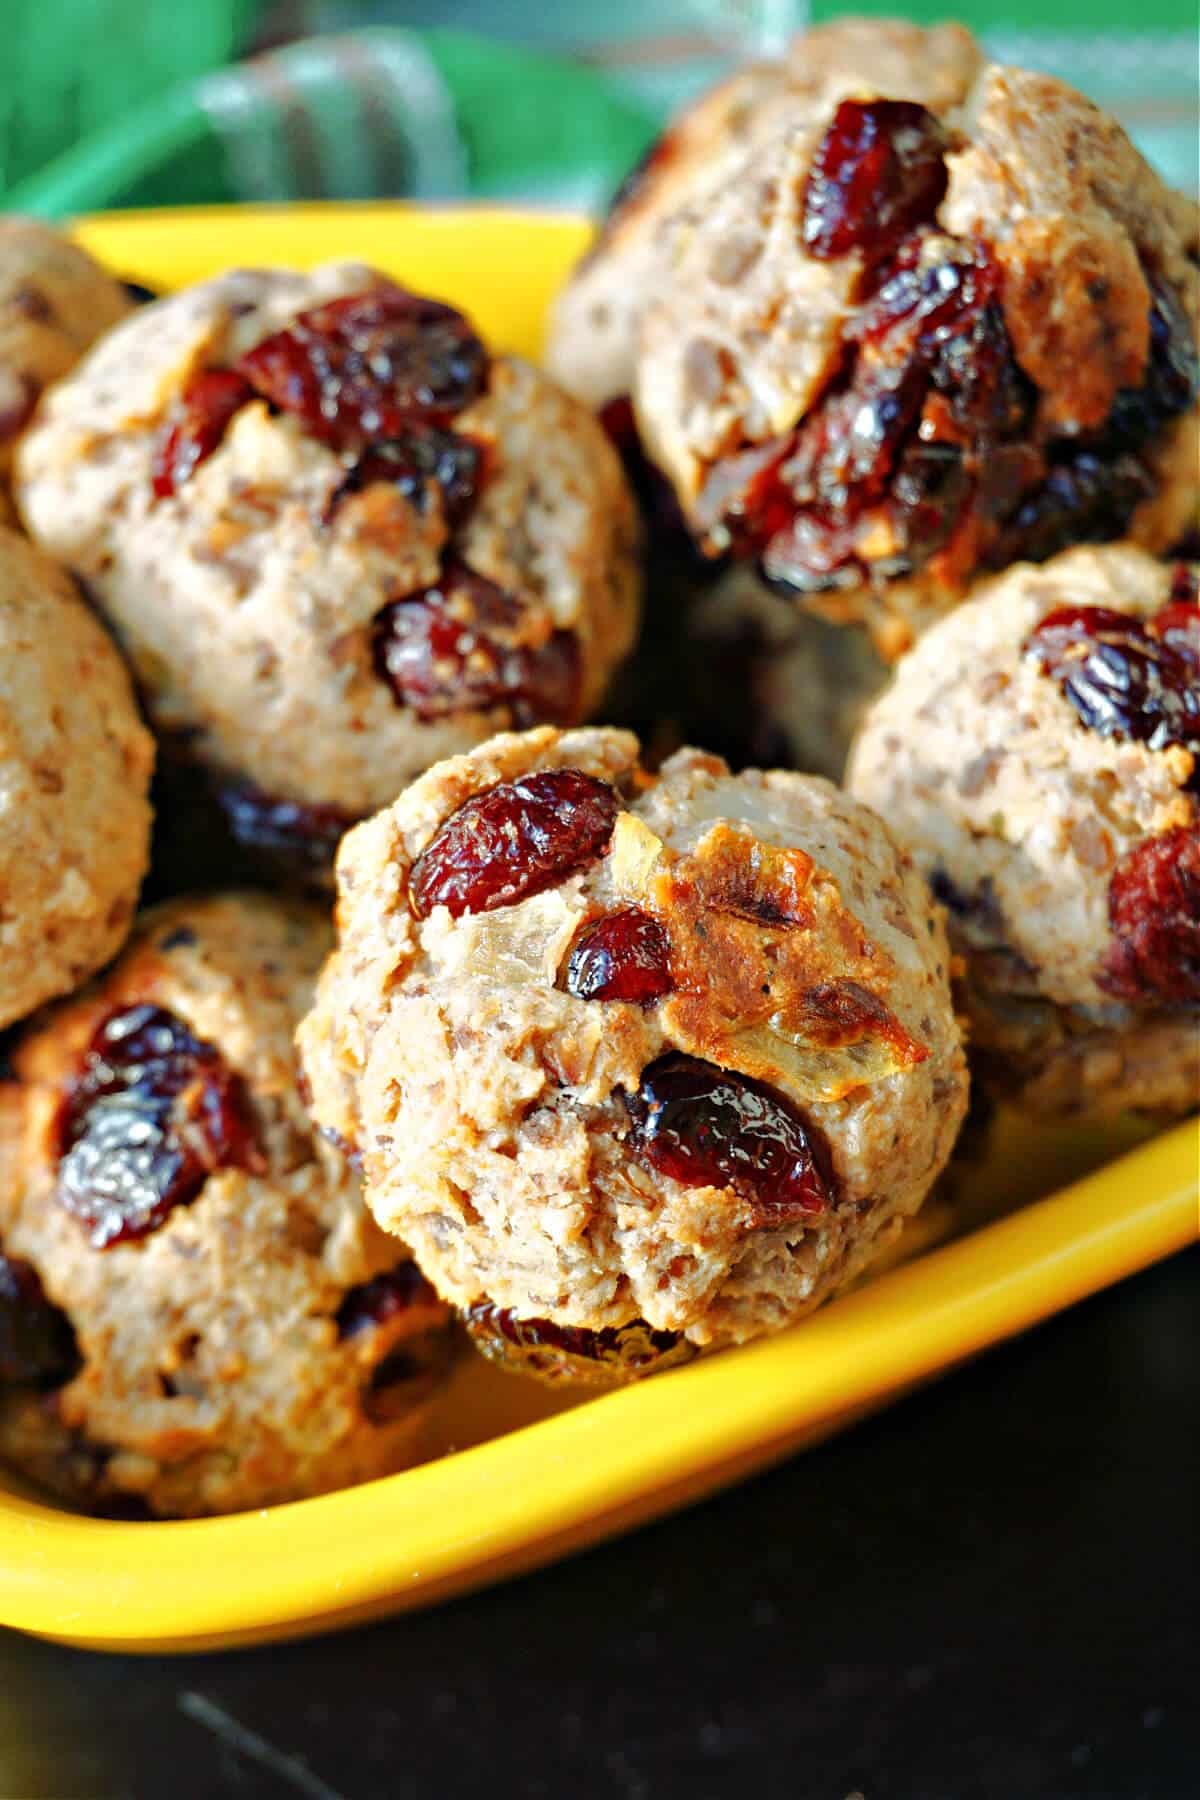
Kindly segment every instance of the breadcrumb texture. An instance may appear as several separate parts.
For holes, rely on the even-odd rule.
[[[118,951],[128,932],[147,863],[151,820],[148,792],[153,760],[153,742],[139,719],[130,683],[115,647],[62,571],[17,533],[0,528],[0,1028],[28,1014],[44,1001],[70,991]]]
[[[1028,635],[1047,614],[1063,606],[1098,606],[1147,618],[1167,602],[1173,570],[1132,546],[1072,550],[1041,566],[1019,565],[978,588],[970,600],[930,631],[898,667],[892,685],[872,707],[851,753],[846,782],[852,794],[879,812],[925,873],[958,897],[950,918],[952,941],[968,960],[967,1001],[973,1036],[994,1076],[1042,1112],[1184,1110],[1200,1101],[1200,1023],[1194,1009],[1166,1015],[1115,1003],[1096,980],[1110,945],[1108,890],[1115,864],[1147,839],[1196,819],[1198,803],[1187,790],[1194,758],[1180,745],[1161,750],[1087,729],[1055,680],[1023,651]]]
[[[545,366],[570,389],[594,407],[633,391],[636,343],[642,314],[656,293],[668,258],[664,225],[682,207],[698,218],[736,176],[747,155],[786,120],[810,116],[824,120],[842,98],[861,92],[906,95],[915,82],[925,103],[935,108],[956,103],[981,63],[981,51],[963,27],[945,24],[926,31],[901,21],[848,18],[795,35],[781,61],[746,64],[678,113],[626,182],[596,240],[555,303],[550,322]],[[759,254],[754,227],[729,235],[713,259],[711,274],[736,283]]]
[[[0,518],[3,512],[3,486],[10,473],[15,445],[45,388],[69,373],[92,344],[133,310],[131,301],[121,284],[102,269],[83,249],[40,221],[16,215],[0,215]]]
[[[442,1294],[464,1308],[485,1298],[524,1317],[599,1330],[641,1320],[708,1349],[788,1325],[850,1279],[914,1214],[949,1153],[967,1102],[964,1060],[950,998],[942,915],[881,823],[822,780],[753,769],[735,778],[721,760],[691,749],[673,755],[653,782],[639,772],[637,740],[624,731],[547,729],[495,738],[469,755],[438,766],[345,840],[338,859],[338,941],[299,1039],[318,1119],[362,1147],[369,1203],[385,1228],[403,1234]],[[828,1140],[837,1195],[827,1212],[774,1230],[755,1222],[752,1205],[730,1187],[690,1187],[643,1167],[629,1152],[626,1102],[650,1061],[674,1048],[772,1083]],[[608,852],[558,885],[509,907],[454,919],[443,906],[417,920],[407,899],[410,868],[442,824],[473,794],[527,772],[564,767],[604,779],[625,796]],[[628,903],[655,910],[669,937],[677,990],[649,1006],[574,998],[561,985],[571,945],[584,922]],[[872,991],[916,1043],[911,1060],[893,1059],[869,1039],[838,1059],[823,1056],[796,1023],[810,984],[852,976]]]
[[[391,483],[373,483],[328,509],[347,467],[336,451],[307,434],[300,419],[253,399],[236,414],[221,443],[172,497],[154,498],[153,451],[165,417],[190,376],[202,366],[226,366],[308,307],[383,284],[385,278],[360,265],[338,262],[302,275],[279,270],[233,271],[140,310],[53,393],[21,450],[18,500],[30,533],[83,576],[124,643],[156,726],[186,736],[189,755],[276,798],[335,806],[356,817],[388,802],[415,773],[512,722],[505,705],[424,720],[397,701],[374,667],[370,627],[383,605],[436,583],[446,549],[520,600],[531,645],[564,628],[579,636],[583,712],[597,705],[610,675],[632,644],[639,609],[635,507],[613,447],[588,411],[519,358],[496,357],[485,393],[456,416],[453,429],[487,446],[487,475],[467,523],[452,533],[436,496],[424,511]]]
[[[107,1508],[133,1498],[163,1516],[220,1513],[273,1504],[346,1485],[396,1469],[417,1454],[425,1406],[445,1358],[447,1313],[430,1291],[392,1318],[340,1338],[336,1315],[349,1290],[408,1259],[405,1248],[374,1225],[346,1161],[317,1135],[299,1097],[293,1037],[331,933],[320,912],[248,894],[175,902],[146,915],[129,950],[103,983],[54,1012],[19,1044],[14,1059],[18,1080],[0,1087],[0,1247],[31,1264],[74,1330],[82,1365],[72,1381],[47,1395],[8,1389],[0,1402],[0,1454],[83,1506]],[[167,1008],[222,1054],[247,1083],[266,1164],[260,1175],[229,1167],[211,1174],[194,1203],[176,1207],[149,1237],[96,1250],[83,1226],[55,1199],[54,1119],[96,1025],[115,1009],[148,1002]],[[371,1378],[397,1350],[409,1357],[408,1378],[376,1392]]]

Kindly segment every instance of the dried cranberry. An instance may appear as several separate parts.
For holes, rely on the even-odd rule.
[[[47,1299],[36,1271],[26,1262],[0,1254],[0,1385],[29,1385],[44,1390],[62,1385],[77,1372],[80,1362],[74,1334],[66,1315]]]
[[[1133,1002],[1200,1003],[1200,824],[1192,823],[1145,840],[1121,860],[1110,879],[1108,912],[1113,939],[1098,979],[1101,986],[1117,998]]]
[[[300,874],[325,873],[332,863],[342,837],[357,822],[356,817],[331,804],[295,802],[267,795],[246,783],[219,788],[217,798],[234,840],[247,849],[264,853]]]
[[[643,1320],[597,1330],[561,1325],[545,1319],[520,1317],[485,1300],[471,1307],[463,1320],[476,1347],[491,1359],[547,1381],[571,1381],[603,1386],[638,1378],[690,1359],[696,1351],[680,1333],[654,1330]]]
[[[402,437],[385,440],[368,448],[353,463],[331,495],[324,514],[328,523],[346,498],[377,482],[392,484],[421,514],[427,514],[434,489],[440,496],[442,514],[448,530],[462,526],[477,496],[484,459],[483,446],[464,436],[436,426],[414,424]]]
[[[488,352],[463,316],[451,307],[388,284],[366,292],[337,299],[299,314],[290,326],[265,339],[239,359],[236,371],[277,408],[297,415],[311,434],[341,449],[358,449],[385,439],[402,439],[415,423],[444,424],[479,396],[487,382]]]
[[[1085,726],[1101,735],[1144,741],[1154,751],[1181,744],[1200,756],[1200,609],[1177,602],[1147,622],[1116,610],[1094,606],[1062,607],[1048,614],[1029,636],[1025,651],[1036,659],[1043,673],[1056,680]]]
[[[566,982],[568,993],[583,1000],[613,1000],[648,1005],[672,990],[669,944],[664,928],[653,916],[634,906],[604,916],[585,927],[575,942],[569,960]]]
[[[60,1106],[57,1122],[59,1202],[89,1229],[93,1246],[101,1249],[157,1230],[175,1206],[193,1202],[211,1173],[226,1166],[258,1171],[263,1165],[246,1085],[213,1046],[197,1038],[180,1018],[163,1008],[143,1003],[110,1015],[94,1032],[81,1070]]]
[[[1135,509],[1154,492],[1154,477],[1146,465],[1133,454],[1104,459],[1077,448],[1051,464],[1042,481],[1020,499],[984,557],[989,567],[1002,568],[1015,560],[1044,561],[1079,542],[1109,542],[1122,535]]]
[[[472,797],[448,819],[415,862],[409,882],[410,902],[418,918],[444,904],[453,917],[513,905],[562,881],[604,853],[621,803],[610,785],[573,768],[537,772],[488,789]]]
[[[927,254],[927,235],[919,231],[907,239],[884,273],[879,289],[846,331],[848,365],[840,381],[805,420],[746,508],[752,545],[763,550],[763,572],[772,583],[801,590],[818,590],[863,580],[868,572],[858,533],[867,516],[881,514],[887,528],[871,560],[889,577],[918,567],[948,541],[975,498],[993,441],[1024,426],[1030,404],[1029,388],[1013,361],[998,304],[999,269],[988,250],[935,239],[936,255]]]
[[[415,1262],[406,1262],[346,1291],[336,1316],[339,1337],[343,1339],[353,1336],[364,1330],[385,1324],[410,1310],[439,1305],[438,1295]]]
[[[217,449],[234,415],[254,396],[251,387],[240,375],[228,370],[204,370],[189,381],[155,441],[152,464],[152,489],[157,499],[170,498],[193,474],[197,466]]]
[[[578,718],[582,674],[577,636],[567,630],[552,631],[539,645],[520,641],[524,609],[512,595],[458,561],[449,559],[436,586],[388,604],[377,616],[373,628],[374,662],[380,677],[388,682],[397,701],[426,720],[505,704],[518,727],[543,722],[567,724]]]
[[[731,1187],[750,1205],[757,1225],[776,1228],[828,1210],[832,1196],[832,1176],[827,1148],[818,1132],[787,1099],[765,1084],[680,1053],[669,1053],[645,1069],[639,1091],[625,1099],[633,1123],[628,1141],[633,1154],[648,1167],[687,1186]]]
[[[828,261],[861,249],[879,261],[916,225],[932,218],[945,193],[948,179],[944,160],[949,143],[944,129],[933,113],[913,102],[879,99],[867,101],[843,99],[816,152],[804,193],[803,242],[808,255]]]

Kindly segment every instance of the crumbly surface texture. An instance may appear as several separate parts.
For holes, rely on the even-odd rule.
[[[1097,980],[1112,945],[1108,891],[1114,867],[1149,838],[1196,821],[1192,754],[1180,745],[1164,749],[1086,728],[1059,683],[1023,650],[1034,627],[1059,607],[1094,606],[1147,619],[1167,603],[1173,569],[1130,546],[1071,551],[1042,566],[1020,565],[980,587],[970,600],[930,631],[898,667],[891,686],[872,707],[852,751],[847,776],[849,791],[880,813],[926,875],[954,895],[951,938],[968,960],[966,991],[973,1038],[994,1067],[1007,1058],[1009,1087],[1030,1085],[1029,1104],[1048,1110],[1184,1109],[1200,1100],[1200,1023],[1194,1009],[1171,1016],[1118,1004]]]
[[[628,179],[596,241],[557,300],[550,321],[545,364],[565,386],[595,407],[633,390],[636,343],[642,313],[658,289],[665,258],[664,225],[683,206],[698,217],[735,176],[748,151],[771,135],[782,119],[803,116],[825,117],[840,98],[865,86],[884,93],[907,91],[917,77],[930,105],[954,103],[980,63],[980,51],[968,32],[952,24],[925,30],[897,21],[849,18],[796,35],[780,62],[747,64],[678,114]],[[710,269],[735,283],[753,256],[753,233],[729,234]]]
[[[638,595],[635,510],[617,456],[588,411],[519,358],[493,358],[485,391],[454,418],[454,430],[486,448],[486,475],[468,519],[452,529],[439,493],[419,504],[391,481],[374,480],[330,505],[348,470],[342,454],[308,433],[301,419],[253,398],[235,414],[217,448],[167,497],[155,498],[151,472],[165,422],[190,376],[203,367],[225,367],[309,307],[379,286],[384,278],[356,264],[330,264],[304,275],[278,271],[235,271],[142,309],[51,396],[21,452],[19,504],[31,533],[83,575],[128,650],[152,718],[161,730],[183,734],[194,758],[275,798],[333,806],[355,817],[388,802],[413,774],[512,722],[506,703],[423,716],[398,700],[375,666],[371,630],[384,605],[436,586],[448,554],[505,590],[521,607],[525,641],[534,646],[560,629],[578,637],[581,713],[591,709],[634,638]]]
[[[1000,310],[1016,364],[1037,390],[1029,437],[1066,439],[1102,428],[1120,394],[1144,380],[1150,344],[1150,272],[1171,293],[1194,342],[1200,329],[1200,215],[1194,203],[1168,190],[1112,119],[1072,90],[1046,76],[983,61],[976,50],[932,60],[925,49],[935,35],[911,30],[895,38],[886,71],[850,60],[814,96],[781,111],[715,189],[680,207],[662,229],[656,283],[641,323],[634,389],[639,426],[649,453],[671,480],[697,531],[719,539],[726,526],[714,522],[715,499],[729,460],[786,439],[837,382],[844,359],[844,334],[869,277],[861,250],[820,260],[804,248],[807,181],[838,101],[848,96],[917,102],[936,115],[948,132],[947,188],[934,216],[930,256],[949,241],[985,244],[1000,268]],[[976,564],[970,543],[953,540],[949,549],[909,568],[869,559],[870,580],[850,575],[803,592],[804,601],[836,620],[865,620],[890,661],[961,595]],[[1198,413],[1195,404],[1160,430],[1144,455],[1153,483],[1132,513],[1126,535],[1155,553],[1171,546],[1193,522],[1200,499]]]
[[[22,1018],[44,1001],[71,990],[118,951],[129,929],[147,861],[151,820],[148,793],[153,757],[152,739],[139,720],[128,676],[110,639],[62,572],[16,532],[0,529],[0,1028]]]
[[[403,1246],[380,1231],[363,1206],[358,1182],[342,1157],[318,1137],[300,1101],[292,1037],[331,935],[322,914],[261,896],[229,895],[172,903],[146,915],[130,948],[103,983],[52,1013],[14,1052],[17,1080],[0,1086],[0,1250],[32,1267],[75,1334],[77,1373],[45,1391],[7,1387],[0,1402],[0,1454],[84,1506],[108,1508],[133,1500],[164,1516],[245,1510],[325,1491],[402,1467],[417,1450],[423,1411],[445,1357],[447,1314],[426,1283],[415,1282],[407,1306],[345,1332],[338,1324],[363,1284],[409,1260]],[[150,1235],[96,1249],[84,1224],[59,1203],[56,1117],[98,1021],[117,1008],[149,1004],[171,1010],[246,1082],[261,1149],[259,1169],[217,1168],[190,1204],[178,1205]]]
[[[338,860],[338,942],[299,1040],[318,1118],[362,1147],[369,1202],[383,1225],[404,1235],[440,1292],[464,1308],[486,1299],[518,1316],[600,1331],[641,1321],[707,1349],[788,1325],[852,1277],[916,1210],[949,1153],[966,1105],[964,1061],[950,998],[942,914],[879,821],[823,781],[782,772],[732,774],[721,760],[691,749],[673,755],[654,782],[639,774],[637,741],[626,732],[542,730],[498,737],[471,754],[439,766],[344,841]],[[630,1153],[628,1105],[649,1063],[674,1050],[770,1084],[829,1144],[834,1198],[821,1214],[771,1227],[732,1186],[690,1185],[645,1166]],[[608,782],[625,796],[608,848],[561,883],[509,906],[453,918],[444,905],[417,919],[408,898],[412,862],[470,796],[528,773],[569,768]],[[579,927],[626,905],[654,912],[670,942],[674,989],[651,1004],[576,998],[563,983]],[[857,979],[899,1021],[906,1054],[868,1036],[829,1054],[807,1036],[801,1017],[812,983]]]
[[[84,250],[36,219],[0,214],[0,489],[10,473],[15,443],[29,421],[46,386],[68,374],[92,344],[132,311],[132,303],[121,284],[99,267]]]

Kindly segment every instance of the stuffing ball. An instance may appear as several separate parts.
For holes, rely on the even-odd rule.
[[[826,115],[841,98],[862,88],[883,93],[919,88],[914,96],[933,108],[953,104],[978,68],[981,53],[969,33],[956,24],[923,29],[899,21],[847,19],[796,35],[781,61],[746,64],[679,113],[619,189],[603,227],[556,302],[551,317],[545,363],[553,376],[595,408],[632,393],[636,343],[641,314],[656,290],[662,266],[664,222],[685,203],[698,214],[734,176],[747,151],[769,134],[776,121],[799,113]],[[736,239],[729,243],[730,279],[737,280],[741,247]]]
[[[836,621],[865,621],[887,661],[960,598],[975,573],[1048,557],[1076,543],[1127,537],[1158,553],[1195,522],[1200,489],[1197,333],[1200,328],[1200,210],[1166,188],[1110,117],[1050,77],[963,56],[932,79],[917,35],[883,80],[863,77],[781,110],[716,187],[685,203],[662,229],[652,293],[641,324],[633,398],[646,452],[670,479],[692,529],[708,550],[751,559],[771,585]]]
[[[19,534],[0,528],[0,1028],[22,1018],[47,999],[69,992],[117,952],[128,933],[148,859],[151,819],[148,795],[153,759],[153,740],[140,722],[128,676],[110,640],[64,574]]]
[[[0,1455],[68,1498],[101,1511],[134,1501],[158,1515],[193,1515],[249,1509],[314,1494],[393,1470],[414,1455],[424,1407],[447,1359],[447,1312],[397,1241],[373,1224],[345,1158],[316,1134],[299,1097],[293,1037],[330,935],[321,914],[251,895],[175,902],[144,917],[133,945],[100,984],[56,1009],[19,1041],[11,1059],[15,1078],[0,1085]]]
[[[683,749],[652,779],[639,769],[637,739],[618,730],[508,734],[434,769],[343,842],[338,861],[340,938],[298,1039],[320,1122],[361,1149],[369,1203],[384,1228],[403,1234],[439,1292],[462,1308],[484,1346],[537,1372],[615,1380],[789,1324],[852,1278],[916,1210],[948,1156],[967,1101],[964,1060],[950,998],[942,914],[879,820],[820,779],[753,770],[735,777],[717,757]]]
[[[125,287],[99,267],[85,251],[39,220],[0,214],[0,523],[5,511],[4,486],[10,476],[14,446],[31,419],[44,388],[68,374],[97,338],[120,322],[133,308]]]
[[[981,1072],[1028,1110],[1046,1115],[1111,1114],[1132,1108],[1170,1116],[1200,1104],[1200,620],[1196,566],[1160,564],[1135,548],[1115,547],[1071,551],[1039,567],[1021,565],[993,580],[922,640],[869,713],[850,760],[849,789],[886,819],[948,907],[952,942],[968,963],[964,997]]]
[[[523,360],[490,355],[463,316],[355,264],[331,264],[308,274],[237,270],[141,309],[52,394],[21,450],[19,503],[30,531],[83,576],[129,652],[153,722],[227,791],[231,823],[246,838],[288,835],[334,843],[349,820],[378,808],[427,765],[512,723],[578,720],[594,706],[635,633],[638,593],[636,512],[616,454],[592,415]]]

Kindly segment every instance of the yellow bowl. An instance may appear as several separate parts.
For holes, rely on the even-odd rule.
[[[39,1500],[12,1478],[0,1488],[0,1622],[79,1645],[126,1650],[192,1649],[262,1641],[423,1605],[547,1561],[696,1498],[821,1437],[897,1394],[1197,1238],[1200,1159],[1194,1120],[1156,1139],[1128,1121],[1099,1132],[1039,1130],[1014,1117],[1001,1117],[985,1151],[967,1152],[910,1232],[901,1261],[793,1330],[617,1393],[585,1400],[553,1394],[470,1359],[461,1364],[435,1420],[429,1461],[404,1473],[330,1496],[226,1519],[136,1524],[91,1520]],[[441,214],[369,205],[121,215],[82,222],[79,237],[115,269],[158,288],[174,287],[239,262],[310,264],[329,257],[358,256],[465,307],[495,344],[536,355],[546,303],[587,238],[583,221],[486,210]]]

